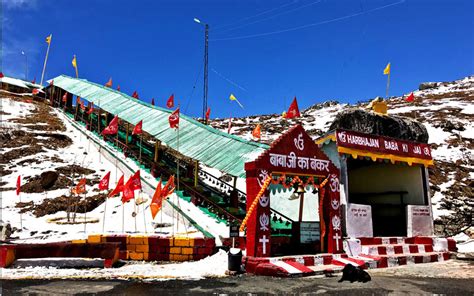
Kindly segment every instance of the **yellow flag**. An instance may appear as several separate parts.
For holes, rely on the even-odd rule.
[[[72,61],[72,63],[73,67],[76,68],[77,68],[77,62],[75,54]]]
[[[384,75],[390,75],[391,67],[390,61],[385,68],[383,72]]]
[[[46,37],[46,41],[49,45],[51,43],[52,35],[51,33],[50,35]]]
[[[238,99],[232,94],[231,93],[229,99],[233,101],[236,101]]]

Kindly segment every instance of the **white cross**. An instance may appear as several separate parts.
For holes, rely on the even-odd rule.
[[[266,254],[266,243],[270,242],[269,241],[269,239],[265,236],[267,235],[263,235],[261,239],[259,239],[259,242],[263,243],[263,254]]]
[[[335,238],[336,242],[336,250],[339,251],[339,239],[341,239],[341,238],[337,232],[333,237],[334,240]]]

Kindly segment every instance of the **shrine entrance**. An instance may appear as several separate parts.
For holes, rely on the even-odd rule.
[[[271,144],[270,149],[261,154],[256,160],[245,164],[247,189],[247,215],[243,223],[247,225],[246,242],[247,256],[260,257],[300,254],[313,254],[321,252],[342,253],[342,223],[339,192],[339,171],[300,125],[296,125]]]

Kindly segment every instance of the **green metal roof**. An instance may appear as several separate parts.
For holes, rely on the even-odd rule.
[[[201,123],[190,117],[180,114],[179,143],[179,150],[177,146],[177,130],[169,128],[168,118],[172,111],[143,102],[116,90],[82,79],[62,75],[54,78],[54,85],[72,94],[83,98],[104,110],[134,125],[143,120],[143,130],[173,149],[188,157],[199,161],[204,164],[234,176],[245,177],[244,163],[253,160],[269,147],[268,145],[245,140],[239,137],[228,134]]]

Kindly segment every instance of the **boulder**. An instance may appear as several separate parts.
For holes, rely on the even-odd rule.
[[[40,178],[41,178],[40,181],[41,187],[44,189],[49,189],[53,187],[55,183],[58,178],[59,174],[57,172],[53,171],[48,171],[41,173]]]
[[[424,143],[428,143],[428,133],[426,127],[421,123],[408,118],[394,115],[381,115],[362,109],[349,109],[339,113],[335,118],[328,130],[343,129],[350,130],[363,133],[400,139],[404,140]]]
[[[10,238],[12,231],[12,229],[10,224],[2,221],[0,221],[0,241],[5,241]]]
[[[424,82],[426,83],[421,83],[419,86],[419,90],[423,90],[436,88],[439,84],[440,83],[434,82]]]

